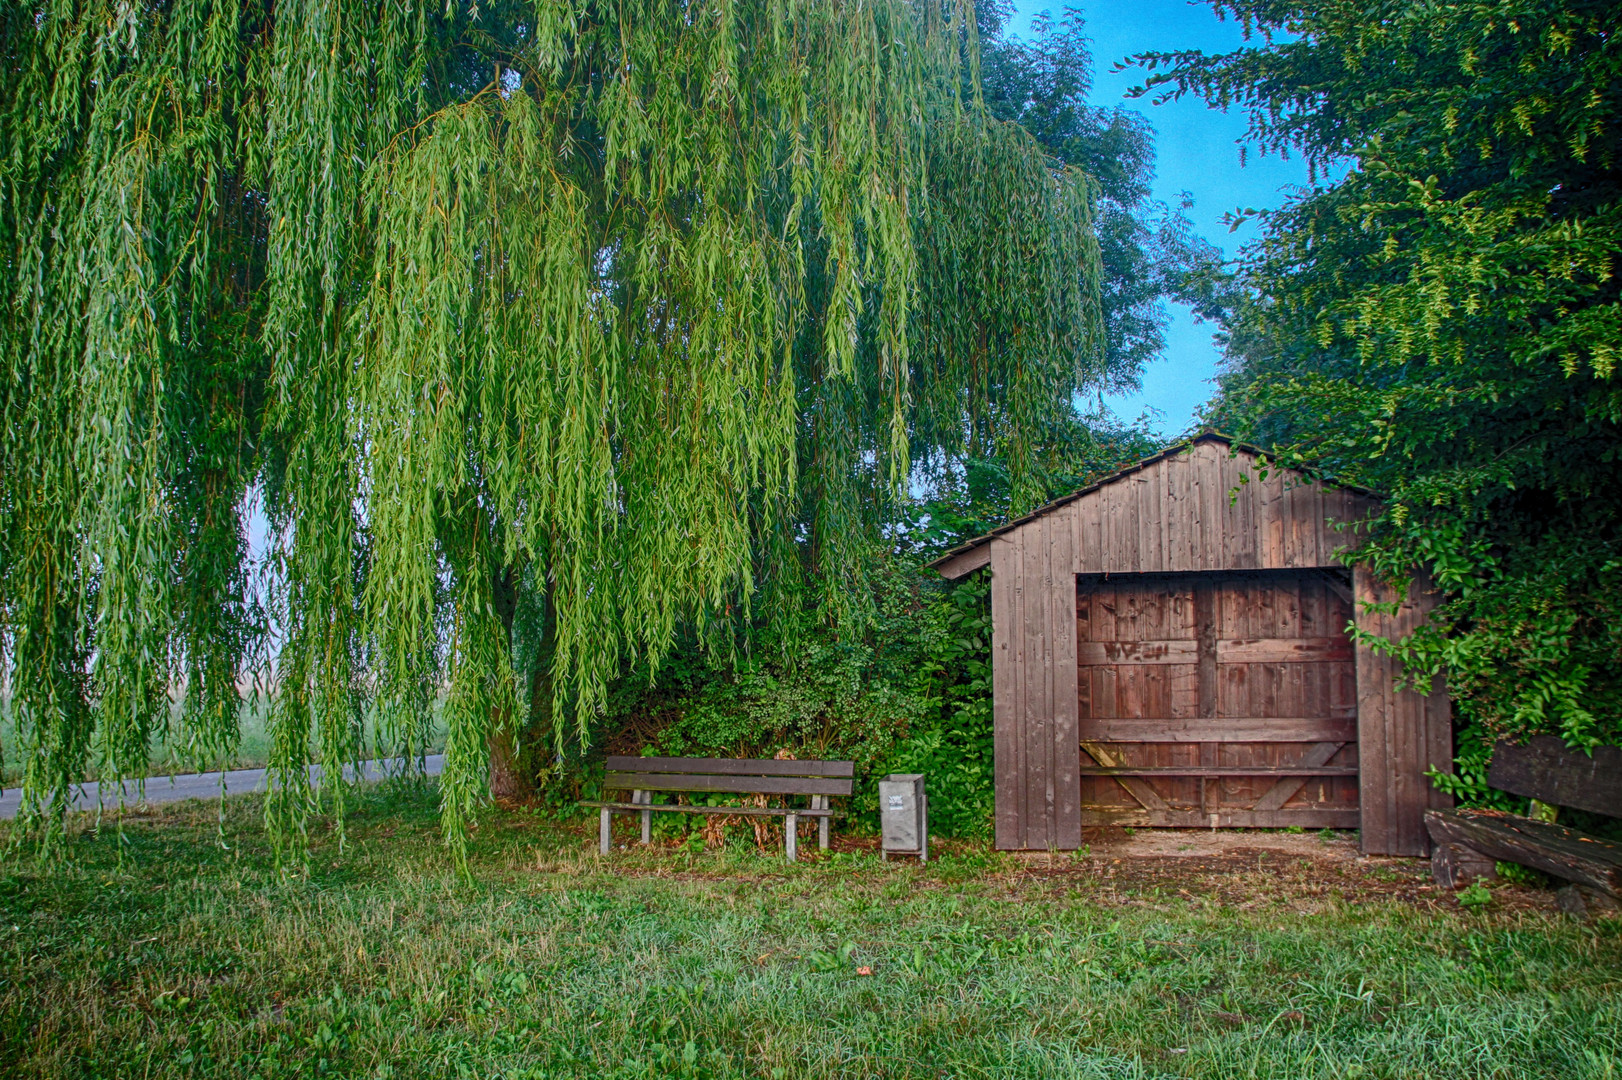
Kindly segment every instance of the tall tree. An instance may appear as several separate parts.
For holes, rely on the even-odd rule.
[[[1263,218],[1264,236],[1245,259],[1251,298],[1230,321],[1229,365],[1216,417],[1285,455],[1388,493],[1387,509],[1362,557],[1393,576],[1423,564],[1453,596],[1427,630],[1399,646],[1412,671],[1445,673],[1467,723],[1461,749],[1465,783],[1477,782],[1489,738],[1553,730],[1579,746],[1622,735],[1622,392],[1616,369],[1622,322],[1616,260],[1622,247],[1622,7],[1604,0],[1471,0],[1443,5],[1410,0],[1295,2],[1215,2],[1216,13],[1242,20],[1252,44],[1227,55],[1157,54],[1140,58],[1153,70],[1148,87],[1249,110],[1251,140],[1267,151],[1301,151],[1316,170],[1347,171]]]
[[[1003,0],[978,0],[975,9],[980,44],[979,83],[987,111],[1028,131],[1055,161],[1080,169],[1096,180],[1103,342],[1086,386],[1099,394],[1138,387],[1144,367],[1165,352],[1168,303],[1189,303],[1200,318],[1215,318],[1230,300],[1230,279],[1220,250],[1194,234],[1183,205],[1172,209],[1150,195],[1155,173],[1154,131],[1145,116],[1128,108],[1090,105],[1095,66],[1081,9],[1067,6],[1057,20],[1045,12],[1033,18],[1028,37],[1012,32],[1013,6]],[[998,437],[994,410],[974,410],[963,446],[944,439],[925,440],[924,447],[942,452],[924,454],[920,478],[930,497],[907,509],[906,541],[929,549],[961,540],[1036,506],[1154,448],[1153,437],[1078,399],[1074,407],[1040,425],[1027,425],[1018,441]],[[954,352],[967,356],[976,343],[958,342]],[[967,92],[972,93],[972,72],[964,70]]]
[[[568,0],[439,5],[257,0],[64,1],[5,6],[0,59],[0,647],[21,742],[25,824],[57,831],[69,786],[93,758],[104,775],[139,776],[179,694],[178,738],[206,753],[235,740],[236,679],[257,649],[275,655],[270,826],[295,847],[317,802],[305,768],[315,758],[331,776],[357,752],[369,710],[394,744],[414,745],[439,686],[448,730],[441,813],[454,846],[489,781],[521,787],[520,746],[597,710],[607,677],[628,657],[658,664],[679,624],[717,633],[761,592],[818,582],[837,613],[854,541],[920,453],[953,452],[974,428],[1016,449],[1100,369],[1093,183],[962,91],[977,32],[963,5],[829,0],[637,1],[611,8]],[[242,514],[257,491],[272,523],[268,613],[256,610]],[[343,785],[321,788],[342,821]]]
[[[1106,340],[1102,389],[1135,389],[1145,365],[1164,353],[1168,302],[1189,303],[1203,316],[1210,315],[1201,290],[1209,281],[1222,276],[1223,253],[1194,233],[1184,205],[1173,207],[1151,197],[1156,166],[1155,131],[1144,114],[1121,106],[1109,107],[1090,104],[1095,67],[1082,8],[1066,6],[1056,18],[1045,11],[1034,17],[1028,37],[1009,32],[1014,6],[1004,0],[979,0],[977,11],[982,48],[981,74],[987,106],[997,118],[1019,122],[1052,156],[1093,176],[1099,185],[1098,233],[1101,247],[1103,308]]]

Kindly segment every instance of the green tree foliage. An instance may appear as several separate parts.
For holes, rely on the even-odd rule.
[[[977,10],[982,50],[981,75],[987,107],[997,118],[1019,122],[1052,156],[1091,175],[1099,185],[1097,223],[1102,265],[1102,307],[1105,332],[1105,365],[1099,389],[1136,389],[1143,367],[1164,352],[1167,299],[1193,304],[1201,317],[1211,314],[1203,300],[1202,285],[1222,277],[1222,252],[1194,234],[1182,207],[1172,208],[1150,197],[1156,162],[1153,128],[1141,113],[1122,107],[1107,108],[1088,104],[1095,69],[1081,8],[1065,7],[1057,19],[1044,12],[1033,18],[1030,39],[1009,35],[1008,24],[1015,8],[1005,0],[979,0]]]
[[[1616,259],[1622,242],[1622,6],[1600,0],[1273,3],[1245,0],[1213,7],[1244,22],[1252,44],[1229,55],[1159,54],[1138,58],[1153,70],[1148,87],[1249,110],[1251,140],[1266,151],[1302,153],[1320,176],[1346,171],[1262,217],[1264,238],[1247,252],[1244,276],[1252,297],[1230,317],[1229,366],[1215,418],[1286,457],[1388,493],[1387,508],[1362,558],[1390,577],[1424,566],[1451,596],[1429,629],[1395,645],[1412,674],[1444,673],[1466,723],[1460,749],[1464,788],[1478,790],[1487,739],[1549,730],[1580,746],[1622,736],[1622,395],[1616,365],[1622,334]]]
[[[936,597],[920,674],[928,681],[926,722],[916,725],[892,751],[885,772],[923,773],[929,794],[930,829],[948,836],[991,837],[995,807],[990,588],[986,574],[944,587]]]
[[[870,553],[860,620],[832,623],[800,609],[801,625],[787,638],[758,619],[747,656],[718,657],[692,639],[677,647],[658,674],[635,668],[615,685],[597,743],[618,751],[753,757],[787,750],[799,756],[835,756],[856,761],[860,808],[873,780],[887,771],[922,771],[928,779],[934,828],[950,835],[981,835],[991,827],[992,767],[987,586],[983,579],[946,587],[919,563],[1159,447],[1142,430],[1070,407],[1027,429],[1021,441],[1001,438],[995,409],[972,409],[965,442],[940,439],[951,451],[920,459],[910,497],[887,508]],[[1162,300],[1214,252],[1186,241],[1186,222],[1148,200],[1153,168],[1152,132],[1137,113],[1088,106],[1092,62],[1076,11],[1057,24],[1044,21],[1032,43],[1007,36],[1008,6],[983,2],[977,6],[981,86],[988,111],[1025,128],[1051,156],[1098,176],[1104,346],[1089,372],[1091,387],[1103,389],[1133,384],[1143,363],[1162,348]],[[952,342],[948,355],[975,357],[1021,345],[1018,313],[1001,322],[990,307],[971,324],[976,335]],[[976,277],[988,273],[971,229],[933,234],[953,247],[929,249],[943,284],[969,267]],[[996,209],[969,191],[945,217],[975,221]],[[959,423],[961,403],[942,405],[943,427]]]
[[[1076,413],[1050,425],[1035,439],[1025,465],[1037,491],[1034,500],[1017,500],[1013,474],[1001,456],[969,457],[931,474],[922,496],[908,506],[895,527],[898,557],[911,561],[925,561],[964,541],[978,537],[1039,505],[1072,492],[1129,463],[1156,453],[1163,444],[1136,425],[1123,423],[1107,412]]]
[[[154,736],[212,753],[235,739],[236,681],[258,658],[274,663],[271,832],[296,849],[319,795],[342,817],[343,785],[310,786],[305,765],[317,759],[330,777],[359,750],[369,716],[391,746],[418,746],[432,695],[445,694],[444,825],[455,845],[486,786],[491,745],[505,777],[521,731],[580,732],[623,663],[657,666],[682,631],[715,646],[748,611],[798,611],[773,599],[817,589],[831,618],[848,610],[863,544],[894,503],[913,456],[962,454],[972,431],[1007,454],[1016,489],[1030,488],[1020,453],[1100,370],[1093,182],[987,112],[974,89],[975,23],[960,4],[827,0],[638,1],[610,8],[561,0],[437,5],[245,0],[7,3],[0,28],[0,647],[24,768],[24,824],[57,831],[67,788],[93,758],[103,775],[142,776]],[[249,566],[243,518],[258,497],[272,525],[268,564]]]

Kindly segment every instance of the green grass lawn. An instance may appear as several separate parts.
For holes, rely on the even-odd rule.
[[[956,843],[925,868],[857,852],[810,858],[792,868],[737,843],[720,852],[669,848],[595,856],[594,823],[494,811],[474,833],[471,881],[458,880],[436,838],[433,788],[401,786],[364,794],[342,854],[329,831],[314,837],[308,875],[282,879],[270,864],[253,799],[232,804],[221,849],[213,806],[195,803],[126,819],[122,833],[80,834],[68,863],[52,870],[15,860],[0,868],[0,1070],[4,1077],[1233,1077],[1614,1077],[1622,1050],[1622,922],[1581,925],[1503,898],[1476,914],[1439,895],[1423,903],[1331,888],[1306,863],[1221,876],[1221,888],[1137,883],[1096,859],[1021,860]],[[1386,877],[1418,889],[1419,868],[1398,866]]]

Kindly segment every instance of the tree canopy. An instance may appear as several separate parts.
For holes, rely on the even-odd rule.
[[[966,5],[829,0],[643,0],[611,8],[565,0],[457,5],[185,0],[144,3],[7,4],[0,28],[0,610],[0,648],[24,766],[25,825],[54,834],[71,785],[93,761],[104,776],[143,776],[152,739],[163,735],[208,760],[232,745],[244,671],[273,665],[271,831],[295,848],[320,795],[342,820],[343,785],[310,786],[310,760],[332,775],[373,735],[396,749],[417,747],[437,694],[448,729],[441,813],[453,845],[486,787],[491,752],[543,717],[588,717],[622,661],[657,664],[680,625],[724,637],[731,613],[786,590],[818,588],[833,619],[849,603],[854,543],[896,494],[914,456],[963,453],[975,431],[1021,469],[1021,448],[1103,369],[1093,182],[987,111],[978,91],[975,21]],[[271,524],[269,559],[251,562],[243,516],[257,499]]]
[[[1444,673],[1464,718],[1462,783],[1479,783],[1488,739],[1551,730],[1580,746],[1622,736],[1622,387],[1616,368],[1622,321],[1616,262],[1622,242],[1622,8],[1603,0],[1472,0],[1462,3],[1240,0],[1212,5],[1245,25],[1251,43],[1229,55],[1155,54],[1138,58],[1151,69],[1146,92],[1202,94],[1213,106],[1248,110],[1251,142],[1265,151],[1303,153],[1322,182],[1262,218],[1264,236],[1246,255],[1242,276],[1250,298],[1228,318],[1228,368],[1213,418],[1299,462],[1387,493],[1385,516],[1361,557],[1392,576],[1422,565],[1451,596],[1427,630],[1397,646],[1419,679]]]
[[[1023,126],[1055,161],[1083,170],[1098,185],[1095,224],[1100,250],[1101,354],[1089,389],[1099,393],[1137,388],[1146,365],[1160,358],[1166,348],[1167,302],[1189,303],[1200,318],[1216,317],[1230,285],[1220,250],[1194,234],[1184,206],[1170,207],[1150,195],[1156,167],[1155,133],[1146,116],[1131,109],[1090,104],[1095,68],[1082,10],[1069,6],[1056,18],[1045,12],[1034,17],[1025,36],[1010,31],[1014,7],[1003,0],[979,0],[975,7],[980,48],[979,87],[990,115]],[[1007,454],[1014,446],[974,427],[966,451],[922,458],[915,488],[925,497],[901,508],[908,555],[963,541],[1158,448],[1140,424],[1116,420],[1100,400],[1095,408],[1078,398],[1075,410],[1055,415],[1018,444],[1018,459]]]
[[[981,68],[984,98],[994,116],[1019,122],[1057,159],[1083,170],[1099,184],[1097,226],[1101,255],[1106,367],[1103,390],[1136,388],[1144,366],[1159,357],[1165,348],[1166,300],[1190,303],[1200,315],[1208,315],[1201,288],[1221,273],[1222,253],[1213,245],[1195,234],[1182,206],[1170,207],[1150,195],[1156,169],[1155,133],[1146,115],[1123,106],[1108,107],[1090,104],[1095,66],[1082,9],[1067,6],[1056,18],[1045,11],[1033,18],[1029,37],[1010,36],[1007,31],[1014,9],[1006,0],[982,0],[977,6],[983,57]]]

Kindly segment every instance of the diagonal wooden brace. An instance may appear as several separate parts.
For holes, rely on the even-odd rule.
[[[1144,809],[1152,811],[1169,811],[1170,807],[1147,781],[1134,777],[1118,776],[1113,778],[1124,787]],[[1121,761],[1099,743],[1084,741],[1080,744],[1082,750],[1092,757],[1100,767],[1113,768],[1123,767]]]
[[[1281,779],[1260,797],[1254,807],[1255,811],[1277,811],[1306,784],[1310,777],[1288,776]],[[1342,742],[1322,742],[1314,745],[1298,763],[1299,767],[1314,768],[1326,765],[1346,743]]]

